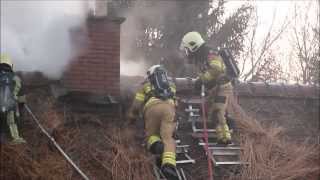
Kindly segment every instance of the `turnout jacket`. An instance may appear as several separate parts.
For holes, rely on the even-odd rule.
[[[199,81],[203,82],[206,86],[210,88],[220,84],[225,84],[229,82],[226,75],[226,66],[222,58],[218,53],[217,51],[212,50],[208,48],[204,55],[204,63],[200,64],[200,70],[201,72],[198,77]]]
[[[12,78],[13,82],[13,86],[10,88],[12,88],[11,91],[13,94],[14,98],[17,102],[17,103],[21,104],[19,103],[24,103],[26,102],[26,98],[24,94],[24,90],[22,86],[22,82],[19,76],[14,73],[15,72],[11,72],[9,73],[13,73]],[[0,76],[6,76],[7,72],[8,74],[7,70],[0,70]]]
[[[165,102],[169,104],[175,105],[175,101],[176,87],[174,83],[170,82],[170,88],[174,95],[173,94],[173,98],[170,98],[166,100],[162,100],[154,96],[154,88],[149,81],[145,81],[135,94],[135,96],[132,104],[130,108],[128,113],[128,117],[129,119],[136,118],[139,114],[141,112],[143,113],[147,108],[154,104]]]

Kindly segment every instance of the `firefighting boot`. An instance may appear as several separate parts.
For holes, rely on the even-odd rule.
[[[164,145],[162,141],[157,141],[155,142],[151,145],[149,149],[151,153],[157,155],[161,155],[163,153],[164,149]]]
[[[216,131],[217,135],[218,144],[225,144],[223,145],[231,144],[231,134],[228,126],[227,124],[219,125],[221,124],[217,125]]]
[[[163,174],[167,180],[179,180],[179,176],[178,174],[175,166],[170,164],[166,164],[162,165],[162,166],[161,170]]]
[[[26,141],[22,138],[19,136],[18,129],[16,124],[10,124],[9,128],[10,130],[11,135],[13,140],[10,142],[13,144],[17,144],[26,143]]]

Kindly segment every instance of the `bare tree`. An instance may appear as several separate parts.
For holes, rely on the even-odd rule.
[[[271,53],[266,53],[259,64],[256,69],[256,73],[251,77],[250,81],[257,82],[255,81],[272,82],[276,82],[280,80],[283,81],[287,80],[283,78],[283,76],[284,72],[283,72],[281,63],[277,61],[275,55],[270,52]]]
[[[243,36],[246,31],[247,24],[251,14],[251,6],[247,3],[244,4],[229,16],[225,16],[225,6],[226,0],[217,0],[213,2],[208,0],[186,1],[177,0],[165,1],[152,0],[148,1],[136,0],[122,0],[117,4],[120,8],[123,1],[124,6],[128,6],[127,11],[123,11],[124,16],[128,17],[127,21],[122,25],[122,29],[127,26],[130,31],[124,30],[122,37],[123,42],[122,45],[122,53],[129,57],[127,59],[145,59],[146,65],[158,63],[162,58],[169,72],[174,72],[178,76],[191,76],[190,71],[183,61],[183,57],[179,56],[179,45],[184,34],[190,31],[198,31],[203,35],[206,40],[207,44],[214,48],[221,47],[226,47],[230,49],[235,56],[243,49]],[[134,3],[127,3],[132,1],[137,1]]]
[[[276,58],[272,54],[272,47],[280,38],[283,33],[287,28],[290,23],[289,18],[285,18],[285,20],[282,24],[279,30],[274,30],[274,26],[276,15],[276,11],[273,12],[273,16],[271,25],[270,25],[266,34],[263,39],[262,43],[260,44],[257,43],[257,31],[258,23],[259,19],[256,11],[254,16],[252,20],[253,20],[252,30],[248,34],[247,39],[248,45],[246,49],[245,49],[243,53],[241,65],[242,65],[241,70],[241,78],[245,81],[268,81],[275,80],[275,78],[281,76],[281,71],[275,71],[275,69],[279,69],[280,64],[276,62]],[[274,73],[272,78],[270,77],[270,73]],[[244,68],[250,66],[249,70]],[[270,71],[268,76],[262,76],[268,74],[268,71]]]
[[[296,16],[293,28],[294,45],[295,49],[295,54],[297,58],[297,61],[296,65],[299,72],[295,77],[296,81],[300,82],[304,84],[319,84],[320,47],[319,34],[320,28],[318,23],[311,22],[308,20],[310,15],[310,11],[306,11],[302,16],[298,16],[297,8],[295,8],[295,12]],[[310,9],[312,5],[311,1],[306,8]],[[301,17],[305,20],[303,21],[297,17]]]

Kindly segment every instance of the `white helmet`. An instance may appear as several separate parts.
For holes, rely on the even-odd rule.
[[[185,50],[187,55],[188,55],[190,51],[191,53],[197,51],[205,42],[201,36],[200,33],[196,32],[187,32],[182,39],[182,41],[180,47],[181,50]]]
[[[147,72],[148,77],[149,76],[152,75],[155,71],[156,69],[161,67],[161,65],[157,64],[158,65],[154,65],[149,68]]]

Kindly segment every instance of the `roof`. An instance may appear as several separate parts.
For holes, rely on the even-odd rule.
[[[253,82],[249,82],[247,83],[243,82],[238,84],[235,87],[236,92],[241,96],[267,97],[293,98],[304,98],[319,99],[320,86],[311,86],[296,84],[273,83]]]
[[[319,99],[320,91],[320,86],[314,86],[295,84],[274,83],[254,82],[241,82],[236,84],[234,88],[236,93],[240,96],[253,97],[268,97],[291,98],[300,98]],[[123,93],[127,93],[135,90],[138,85],[142,82],[144,78],[140,76],[121,76],[121,88]],[[191,93],[193,88],[186,83],[181,83],[180,87],[177,83],[177,89],[178,93],[187,94]]]

